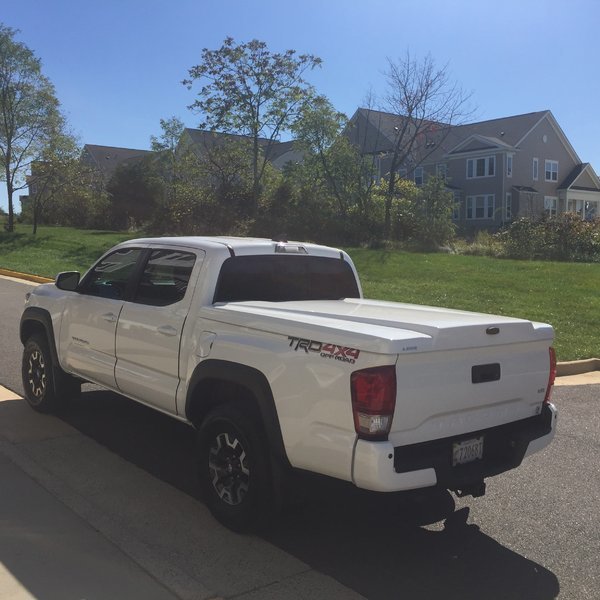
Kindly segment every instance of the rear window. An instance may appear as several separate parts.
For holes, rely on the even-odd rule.
[[[278,302],[300,300],[329,300],[359,297],[358,286],[352,269],[345,260],[331,258],[293,255],[260,255],[232,257],[226,260],[221,269],[215,295],[214,302],[259,301]]]

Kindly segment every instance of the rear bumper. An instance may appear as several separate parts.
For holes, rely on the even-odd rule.
[[[357,487],[377,491],[399,491],[439,485],[449,489],[462,489],[482,481],[483,479],[518,467],[525,457],[540,450],[550,443],[554,437],[557,418],[556,408],[550,404],[544,406],[540,415],[504,425],[449,438],[405,446],[395,447],[389,442],[373,442],[358,440],[355,448],[353,464],[353,481]],[[452,466],[452,443],[484,435],[483,458],[464,465]]]

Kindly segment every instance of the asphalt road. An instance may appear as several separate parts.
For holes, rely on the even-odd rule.
[[[554,399],[560,411],[558,434],[552,446],[530,458],[517,470],[489,480],[486,497],[458,499],[445,492],[422,497],[364,493],[347,484],[314,477],[303,479],[306,501],[298,508],[288,510],[264,539],[372,600],[434,598],[455,599],[596,599],[600,597],[600,385],[555,388]],[[81,401],[73,405],[63,420],[125,459],[195,498],[198,494],[193,472],[193,431],[185,425],[114,394],[87,385]],[[18,326],[26,284],[0,279],[0,384],[21,393]]]

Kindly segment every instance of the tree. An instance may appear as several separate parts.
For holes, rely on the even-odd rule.
[[[373,203],[373,193],[374,176],[371,157],[362,157],[357,147],[344,136],[339,135],[348,122],[346,116],[336,110],[325,97],[319,96],[304,108],[299,118],[292,128],[296,143],[304,152],[304,162],[290,174],[307,182],[317,183],[319,187],[314,193],[318,194],[320,200],[317,204],[318,218],[324,218],[331,210],[329,204],[335,205],[335,217],[328,228],[329,239],[336,242],[352,239],[357,244],[381,235],[382,216]],[[316,216],[313,211],[312,218]]]
[[[156,174],[162,185],[162,205],[158,207],[152,228],[157,230],[166,226],[175,231],[189,233],[215,231],[224,232],[232,229],[234,222],[245,215],[244,211],[251,188],[251,153],[249,140],[235,136],[212,136],[204,140],[204,144],[194,144],[185,136],[181,137],[185,127],[179,119],[174,117],[160,121],[162,132],[159,137],[151,136],[152,148],[154,152],[153,165]]]
[[[161,205],[156,216],[159,222],[164,226],[164,218],[170,219],[173,213],[173,208],[177,202],[177,194],[181,178],[182,162],[181,157],[178,153],[178,145],[185,127],[181,120],[174,116],[168,119],[160,119],[160,125],[162,132],[160,136],[151,135],[151,148],[154,153],[154,166],[162,182],[163,192]]]
[[[82,181],[82,171],[79,159],[80,149],[74,136],[64,131],[62,118],[58,118],[55,127],[41,153],[38,161],[31,163],[31,175],[26,179],[30,191],[29,198],[29,206],[33,227],[33,234],[37,233],[38,224],[50,211],[56,209],[61,196],[79,192]]]
[[[151,157],[145,157],[140,160],[124,163],[118,166],[106,187],[112,207],[111,213],[113,222],[111,223],[112,227],[119,229],[136,229],[152,218],[161,192],[160,183],[155,174]]]
[[[337,111],[325,97],[319,95],[311,103],[304,106],[297,121],[292,126],[297,145],[306,153],[306,165],[310,168],[311,157],[316,162],[316,166],[322,173],[333,194],[337,201],[341,215],[346,215],[348,207],[348,199],[344,193],[343,187],[345,183],[349,183],[347,178],[340,178],[339,173],[335,172],[339,162],[335,160],[338,156],[332,156],[331,150],[341,131],[347,122],[347,117],[342,113]]]
[[[389,163],[385,209],[384,236],[389,237],[391,229],[391,209],[397,179],[395,175],[400,167],[414,168],[423,162],[443,141],[453,127],[462,123],[473,113],[468,107],[469,94],[465,93],[458,85],[450,80],[447,65],[438,68],[429,54],[421,61],[414,59],[408,51],[406,55],[396,61],[389,59],[386,73],[387,91],[383,107],[386,111],[399,117],[398,126],[394,128],[393,145],[388,157]]]
[[[438,248],[449,242],[454,238],[456,229],[455,225],[452,221],[452,214],[454,206],[454,194],[447,190],[444,179],[438,176],[429,178],[425,184],[418,189],[417,222],[418,226],[415,238],[423,247],[430,249]]]
[[[189,78],[182,82],[190,89],[195,81],[200,81],[202,86],[195,101],[189,108],[203,114],[204,118],[200,126],[211,130],[245,135],[251,140],[252,174],[252,213],[256,212],[263,178],[271,149],[283,132],[287,131],[297,118],[302,108],[314,94],[313,89],[304,78],[305,72],[321,65],[321,59],[309,54],[297,55],[294,50],[288,50],[283,53],[271,53],[264,42],[256,40],[237,45],[232,37],[227,37],[219,50],[203,49],[201,63],[189,69]]]
[[[25,173],[35,161],[39,161],[58,117],[59,107],[52,84],[41,72],[41,62],[26,45],[15,40],[16,30],[0,24],[0,160],[2,167],[2,177],[5,181],[8,195],[8,217],[6,228],[9,232],[14,230],[14,221],[13,196],[14,192],[27,186]]]

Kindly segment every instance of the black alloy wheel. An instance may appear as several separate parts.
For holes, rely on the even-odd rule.
[[[237,532],[255,531],[264,527],[273,511],[273,482],[270,474],[269,455],[265,446],[262,430],[255,416],[240,403],[229,402],[217,406],[209,413],[200,426],[198,437],[199,444],[198,467],[199,478],[205,501],[215,518],[225,526]]]
[[[31,407],[39,412],[46,413],[54,412],[62,406],[62,399],[56,395],[54,387],[54,376],[52,360],[47,341],[43,336],[36,334],[30,337],[25,344],[22,361],[22,380],[25,393],[25,398]]]
[[[231,506],[236,506],[241,504],[248,492],[250,483],[250,473],[248,457],[241,441],[235,435],[226,431],[214,436],[209,452],[208,463],[213,489],[216,494],[222,501]]]

